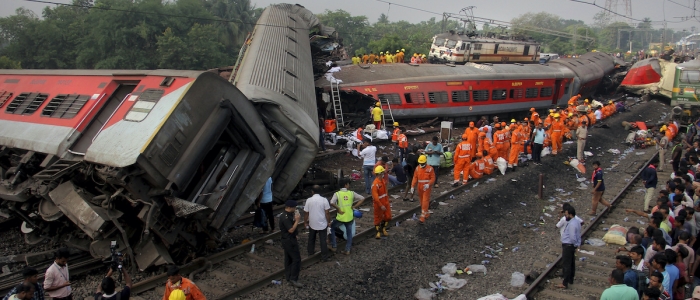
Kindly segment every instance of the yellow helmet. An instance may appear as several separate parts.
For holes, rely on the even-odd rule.
[[[517,121],[515,119],[511,119],[511,123],[516,123]]]
[[[556,110],[553,109],[549,109],[549,112],[552,113]]]
[[[427,161],[427,157],[425,155],[421,155],[418,159],[418,163],[420,164],[428,162]]]
[[[397,50],[396,49],[396,53],[399,53],[401,51]]]
[[[380,54],[384,54],[383,50],[381,53],[380,51]]]
[[[585,99],[584,101],[585,103],[589,103],[589,99]]]
[[[380,166],[375,167],[374,172],[376,174],[377,174],[381,173],[385,171],[385,168],[384,167],[380,165]]]
[[[183,291],[179,289],[175,289],[170,293],[169,300],[185,300],[186,298],[186,297]]]
[[[612,104],[613,104],[613,101],[611,100],[607,103]]]
[[[381,102],[376,102],[375,106],[380,107],[381,106]]]
[[[665,125],[664,125],[660,128],[660,132],[663,132],[667,130],[667,126]]]
[[[560,114],[558,113],[556,113],[552,116],[555,118],[559,118],[560,116]]]
[[[399,126],[399,123],[398,122],[394,122],[393,125],[393,126],[397,127],[395,126]]]
[[[404,52],[406,50],[402,48],[401,51]]]
[[[568,116],[568,117],[572,117],[573,115],[573,113],[569,113]]]

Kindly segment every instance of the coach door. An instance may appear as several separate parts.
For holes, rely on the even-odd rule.
[[[529,55],[529,51],[530,47],[529,45],[525,45],[524,48],[523,52],[523,56],[527,56]]]
[[[70,148],[69,152],[78,155],[84,155],[96,136],[101,132],[105,125],[121,105],[123,102],[137,86],[138,82],[122,83],[102,106],[96,116],[82,132],[79,138]],[[89,112],[86,118],[90,118],[90,114]]]

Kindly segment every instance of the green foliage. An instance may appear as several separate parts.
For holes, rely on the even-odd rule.
[[[0,56],[0,69],[21,69],[21,65],[20,62],[11,60],[11,59],[6,56]]]

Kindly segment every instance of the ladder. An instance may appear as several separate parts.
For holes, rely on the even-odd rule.
[[[330,80],[331,90],[331,96],[336,120],[337,124],[337,128],[341,128],[345,125],[344,120],[342,109],[342,103],[341,105],[340,95],[339,82],[336,80]]]
[[[390,120],[390,125],[394,126],[393,125],[394,121],[395,122],[391,108],[391,106],[388,98],[387,97],[383,95],[379,97],[380,102],[382,106],[381,108],[383,109],[386,107],[388,110],[388,119],[386,114],[385,113],[382,119],[383,119],[383,123],[384,129],[388,131],[387,122],[389,118]]]

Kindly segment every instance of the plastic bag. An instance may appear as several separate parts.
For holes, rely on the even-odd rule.
[[[453,277],[449,275],[441,275],[440,278],[441,285],[446,289],[449,290],[454,290],[458,289],[462,287],[467,283],[466,279],[458,279]]]
[[[420,288],[414,295],[415,298],[421,300],[429,300],[433,298],[435,294],[433,293],[428,289],[426,289]]]
[[[496,160],[496,163],[497,167],[502,174],[503,175],[505,175],[505,172],[507,168],[507,162],[504,158],[500,157]]]
[[[442,273],[445,274],[452,276],[456,273],[456,270],[457,268],[455,263],[447,263],[446,265],[442,267]]]
[[[466,267],[470,270],[468,271],[470,271],[474,273],[481,272],[485,274],[487,273],[487,270],[485,266],[483,265],[470,265]]]
[[[519,272],[513,272],[511,278],[511,286],[515,287],[519,287],[523,285],[525,282],[525,275]]]
[[[493,294],[477,299],[478,300],[509,300],[508,298],[500,294]]]
[[[606,245],[605,241],[595,238],[590,239],[586,240],[586,244],[587,243],[593,246],[600,247],[604,246]]]
[[[626,243],[626,235],[628,230],[624,227],[616,224],[612,226],[604,236],[602,240],[610,244],[614,244],[624,246]]]
[[[541,152],[541,157],[544,157],[550,154],[551,152],[551,151],[549,147],[545,147]]]
[[[377,130],[376,133],[376,138],[382,140],[388,139],[388,135],[386,130]]]

